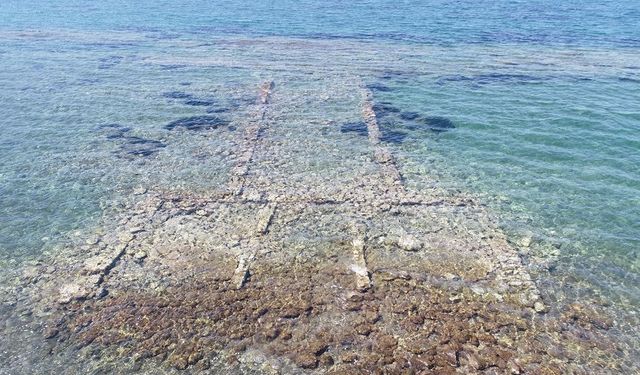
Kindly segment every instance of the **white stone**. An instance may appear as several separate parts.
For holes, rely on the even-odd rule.
[[[137,252],[133,255],[134,259],[139,261],[147,257],[147,253],[145,251],[141,250]]]
[[[422,244],[416,238],[412,236],[407,234],[404,234],[400,236],[398,240],[398,244],[403,250],[407,251],[411,251],[411,252],[420,250],[422,248]]]
[[[85,240],[85,243],[88,245],[96,245],[100,240],[100,238],[96,235],[94,235],[89,237]]]

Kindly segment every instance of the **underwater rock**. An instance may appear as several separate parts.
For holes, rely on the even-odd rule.
[[[356,274],[356,290],[361,291],[365,291],[371,287],[371,283],[370,274],[366,263],[363,232],[362,234],[356,234],[357,237],[352,241],[353,251],[352,249],[354,262],[349,269]]]
[[[102,275],[98,274],[83,276],[78,276],[74,282],[70,282],[63,285],[59,288],[57,302],[60,304],[67,304],[75,300],[83,300],[90,297],[91,295],[95,294],[95,289],[102,280]]]
[[[81,298],[87,294],[80,285],[73,283],[68,284],[64,285],[60,288],[58,292],[59,294],[57,302],[61,304],[66,304],[77,298]]]
[[[116,263],[124,253],[124,248],[120,247],[109,252],[104,253],[94,257],[86,259],[83,266],[85,271],[88,275],[102,275],[114,267]]]
[[[275,84],[272,80],[264,82],[261,86],[259,98],[259,102],[264,105],[264,104],[268,104],[273,90],[275,88]]]
[[[239,259],[232,281],[232,282],[236,289],[239,289],[243,287],[245,283],[250,277],[249,266],[250,258],[246,255],[242,255]]]
[[[516,241],[516,244],[522,247],[526,247],[524,248],[530,247],[533,241],[533,234],[531,233],[525,233],[523,236]]]
[[[53,327],[47,327],[43,332],[43,338],[45,339],[49,339],[53,338],[57,336],[59,332],[57,328]]]
[[[86,238],[88,239],[85,240],[85,244],[90,245],[95,245],[100,241],[100,237],[97,235],[92,235]]]
[[[140,262],[145,258],[147,257],[147,253],[143,250],[141,250],[137,252],[133,255],[133,257],[136,262]]]
[[[130,233],[134,234],[139,233],[144,231],[144,228],[140,226],[133,226],[128,229],[129,233]]]
[[[196,131],[215,129],[219,127],[228,125],[228,121],[226,121],[218,117],[214,116],[208,116],[196,116],[179,119],[171,122],[164,127],[165,129],[170,130],[174,130],[178,128],[183,128],[187,130]]]
[[[297,355],[295,359],[295,363],[300,367],[306,369],[314,369],[318,367],[318,359],[313,354],[307,353],[302,353],[298,355]]]
[[[276,205],[268,205],[259,211],[257,218],[258,219],[256,227],[256,232],[262,234],[268,233],[267,232],[270,224],[274,215],[276,209]]]
[[[406,251],[413,252],[420,250],[422,247],[422,245],[414,236],[404,233],[399,237],[398,242],[398,244],[400,248]]]
[[[342,125],[341,126],[341,130],[340,128],[341,133],[347,133],[352,132],[358,134],[358,135],[367,136],[368,132],[366,123],[362,122],[352,122],[350,123],[346,123]]]

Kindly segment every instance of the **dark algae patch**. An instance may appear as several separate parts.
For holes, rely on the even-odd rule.
[[[184,101],[185,106],[186,105],[193,106],[210,106],[214,104],[214,101],[210,100],[202,99],[191,99]]]
[[[387,80],[396,80],[400,79],[407,78],[408,74],[404,71],[386,70],[380,75],[380,79]]]
[[[401,112],[400,114],[400,118],[403,120],[409,121],[410,120],[414,120],[420,117],[420,114],[417,112]]]
[[[366,123],[362,122],[353,122],[349,123],[346,123],[342,125],[340,131],[343,133],[355,133],[362,136],[366,136],[368,134],[367,127]]]
[[[207,99],[199,98],[192,94],[181,91],[170,91],[162,94],[162,96],[169,99],[182,100],[182,103],[185,105],[198,107],[199,106],[205,107],[214,105],[215,101],[211,99]]]
[[[424,131],[435,133],[441,133],[455,129],[455,124],[450,119],[440,116],[427,116],[415,111],[404,111],[388,102],[381,102],[373,105],[372,108],[378,120],[381,133],[380,140],[384,142],[398,144],[405,142],[409,138],[418,138],[426,136]],[[345,124],[342,128],[342,132],[349,131],[355,131],[354,124]]]
[[[187,67],[187,65],[181,64],[162,64],[164,65],[160,65],[160,69],[163,70],[167,71],[174,70],[182,69]]]
[[[98,130],[105,135],[107,139],[116,139],[125,137],[126,133],[128,133],[132,128],[119,124],[113,123],[111,124],[105,124],[98,126]]]
[[[222,113],[229,112],[230,110],[229,108],[223,107],[210,107],[212,108],[207,108],[206,112],[209,113]]]
[[[156,153],[157,151],[158,150],[144,149],[137,149],[128,151],[127,150],[127,154],[134,156],[148,157]]]
[[[201,116],[196,116],[179,119],[171,122],[164,127],[165,129],[169,130],[186,129],[184,130],[197,131],[215,129],[229,124],[229,122],[220,118],[216,116],[210,115],[205,115]]]
[[[538,83],[542,82],[544,78],[526,74],[506,73],[486,73],[488,74],[469,75],[471,76],[463,75],[452,75],[442,76],[437,79],[438,84],[445,84],[451,82],[455,83],[458,82],[467,83],[475,85],[485,85],[501,83],[515,84]]]
[[[624,77],[618,77],[618,80],[622,82],[627,82],[640,83],[640,78]]]
[[[367,88],[371,89],[370,90],[382,92],[389,92],[393,90],[389,87],[385,85],[378,83],[373,83],[368,85],[367,84]]]
[[[378,118],[387,116],[388,115],[395,113],[399,113],[400,109],[386,102],[380,102],[382,103],[377,103],[373,105],[373,109],[375,113]]]
[[[404,131],[392,130],[382,125],[381,130],[381,135],[380,140],[384,142],[390,143],[399,144],[404,142],[407,135]]]
[[[433,117],[425,117],[422,122],[425,123],[431,131],[436,132],[442,132],[450,130],[456,128],[452,121],[444,117],[435,116]]]
[[[157,152],[162,148],[166,147],[166,145],[160,141],[154,140],[138,137],[127,137],[123,140],[126,142],[124,147],[129,155],[147,156],[151,155]]]
[[[121,140],[123,143],[121,146],[121,152],[122,152],[129,156],[136,156],[147,157],[155,154],[167,146],[161,141],[134,136],[121,137]]]
[[[105,137],[109,140],[117,142],[120,146],[119,151],[115,152],[120,156],[138,156],[147,157],[153,155],[166,146],[163,142],[156,140],[130,135],[131,128],[118,124],[105,124],[99,126],[98,129],[105,134]]]
[[[112,68],[120,64],[124,58],[124,57],[116,55],[112,55],[114,56],[110,56],[104,57],[99,59],[99,63],[98,68],[99,69],[103,70]]]
[[[193,98],[193,95],[185,92],[179,91],[169,91],[171,92],[166,92],[162,94],[163,97],[173,99],[189,99]]]
[[[249,105],[252,105],[256,103],[256,99],[252,97],[238,97],[234,98],[230,98],[228,102],[228,106],[234,109],[237,109],[245,107]]]

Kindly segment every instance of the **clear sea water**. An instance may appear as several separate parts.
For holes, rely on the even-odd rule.
[[[68,232],[90,226],[115,197],[139,185],[203,191],[216,184],[229,166],[222,163],[201,163],[192,150],[212,146],[207,138],[181,139],[162,127],[180,117],[202,114],[203,109],[162,97],[168,91],[187,91],[203,98],[241,102],[262,78],[293,70],[362,76],[369,84],[382,86],[375,96],[406,112],[416,112],[449,121],[456,127],[446,132],[417,131],[408,120],[392,119],[384,126],[403,135],[402,142],[390,142],[409,184],[421,189],[420,174],[436,175],[438,186],[480,195],[501,219],[501,223],[517,245],[526,237],[533,243],[520,249],[542,287],[548,289],[551,299],[574,300],[593,295],[610,302],[628,319],[635,319],[640,295],[640,2],[612,0],[367,1],[159,1],[3,0],[0,6],[0,262],[5,265],[36,257]],[[121,124],[133,136],[162,143],[149,157],[137,156],[135,146],[113,142],[108,124]],[[211,154],[218,154],[228,140],[219,139]],[[221,99],[215,92],[236,93]],[[294,40],[301,48],[287,48]]]

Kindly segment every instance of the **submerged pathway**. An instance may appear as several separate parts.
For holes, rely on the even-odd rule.
[[[546,307],[518,255],[492,221],[485,208],[470,197],[445,195],[437,190],[415,192],[406,187],[394,153],[381,140],[372,93],[358,80],[310,81],[304,85],[268,81],[259,86],[256,104],[237,135],[234,164],[225,185],[208,194],[190,195],[161,191],[140,191],[136,203],[117,217],[106,217],[102,236],[89,238],[35,284],[31,292],[40,313],[49,318],[43,336],[55,343],[52,352],[69,350],[69,344],[88,357],[100,352],[98,362],[129,358],[128,369],[153,372],[154,366],[195,372],[208,369],[214,373],[287,373],[310,372],[344,374],[369,373],[557,373],[571,371],[573,365],[562,348],[576,343],[583,322],[592,322],[584,310],[553,323],[543,319]],[[340,123],[354,121],[365,138],[341,131]],[[334,106],[334,118],[328,118],[322,106]],[[584,356],[594,353],[591,342],[584,348]],[[564,327],[563,337],[554,336],[559,327]]]

